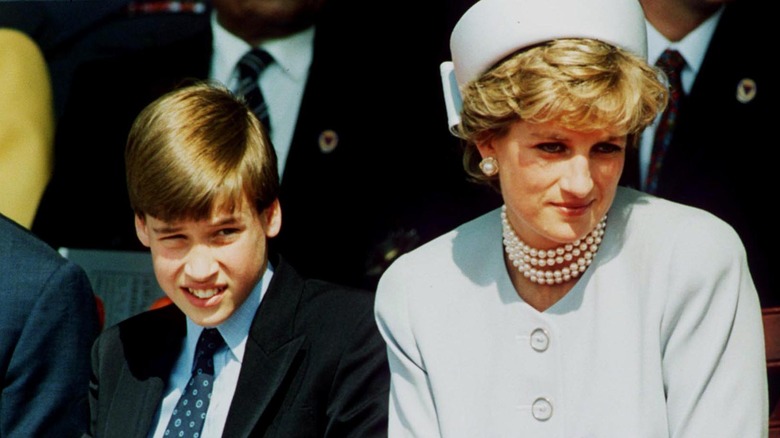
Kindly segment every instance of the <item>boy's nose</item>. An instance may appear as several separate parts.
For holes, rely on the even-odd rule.
[[[185,274],[191,279],[197,281],[205,281],[209,279],[218,272],[218,264],[210,248],[200,245],[193,248],[190,253],[187,261],[185,265]]]

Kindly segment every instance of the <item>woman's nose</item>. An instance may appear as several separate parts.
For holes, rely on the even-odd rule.
[[[585,197],[590,193],[594,186],[594,182],[590,170],[590,160],[586,157],[577,155],[568,160],[566,168],[564,170],[564,174],[561,179],[561,188],[566,192],[578,197]]]

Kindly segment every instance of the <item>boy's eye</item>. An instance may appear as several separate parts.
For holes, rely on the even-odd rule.
[[[236,234],[240,231],[238,228],[225,228],[219,230],[218,233],[219,236],[230,236]]]
[[[161,237],[160,240],[167,241],[173,241],[183,239],[185,238],[184,235],[178,234],[175,234],[171,235],[166,235]]]

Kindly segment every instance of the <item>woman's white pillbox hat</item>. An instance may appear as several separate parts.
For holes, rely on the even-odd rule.
[[[452,61],[443,63],[441,69],[449,120],[451,129],[460,122],[460,87],[477,78],[498,62],[521,49],[555,39],[568,38],[587,38],[599,40],[627,50],[646,59],[646,31],[643,11],[638,0],[480,0],[467,10],[454,27],[450,41]]]

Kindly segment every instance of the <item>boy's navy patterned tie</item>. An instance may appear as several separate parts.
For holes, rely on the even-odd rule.
[[[207,328],[201,334],[197,344],[192,375],[173,412],[164,436],[171,438],[199,438],[205,419],[211,396],[214,377],[213,354],[226,343],[217,329]]]

